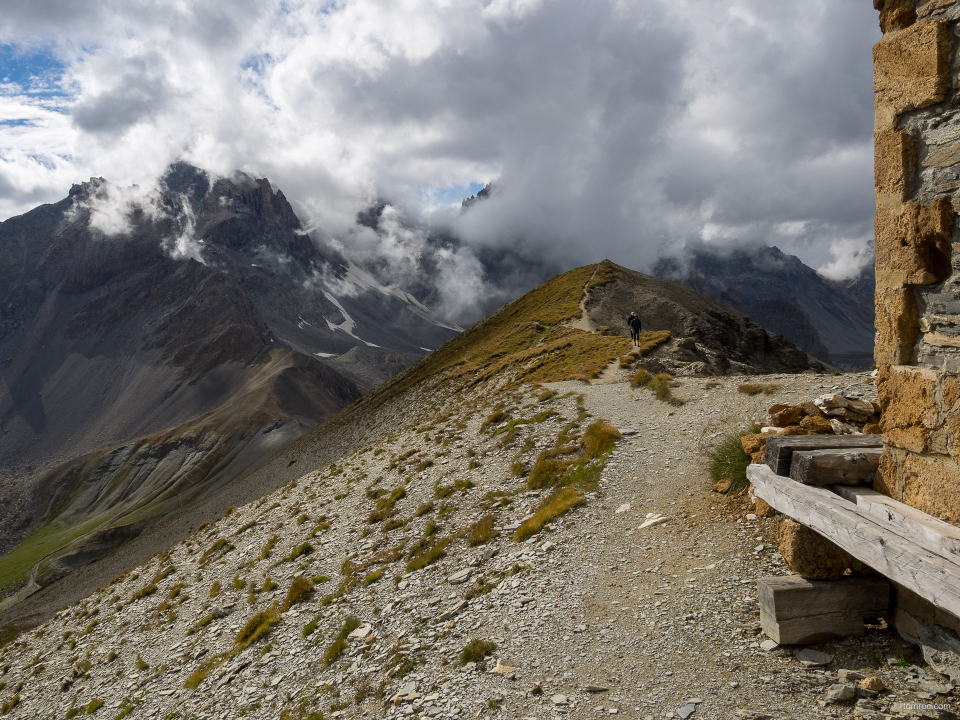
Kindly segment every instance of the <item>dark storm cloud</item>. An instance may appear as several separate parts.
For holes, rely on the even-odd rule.
[[[104,91],[85,97],[74,105],[71,110],[72,119],[81,130],[95,133],[120,134],[130,126],[140,121],[152,119],[165,110],[175,94],[174,89],[169,86],[165,78],[166,64],[162,57],[155,53],[148,56],[135,58],[128,61],[120,74]]]

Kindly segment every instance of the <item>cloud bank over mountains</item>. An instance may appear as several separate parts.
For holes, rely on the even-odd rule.
[[[444,270],[445,296],[466,308],[482,290],[482,253],[504,249],[561,268],[606,257],[638,269],[689,241],[771,243],[836,277],[852,274],[870,255],[873,210],[871,45],[881,36],[870,3],[685,0],[520,0],[296,2],[109,0],[91,5],[64,0],[39,0],[31,3],[5,2],[0,19],[0,219],[64,196],[70,185],[93,176],[148,187],[176,157],[227,176],[237,168],[280,186],[316,239],[337,244],[362,259],[380,253],[402,275],[417,270],[408,253],[430,252]],[[356,223],[357,214],[383,198],[391,204],[377,231]],[[461,215],[458,200],[493,180],[497,192]],[[430,243],[424,227],[459,238],[464,246]]]

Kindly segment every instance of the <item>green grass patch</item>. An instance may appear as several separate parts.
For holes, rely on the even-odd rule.
[[[302,637],[307,638],[311,636],[316,630],[319,624],[320,617],[318,616],[312,619],[302,630]]]
[[[84,708],[84,712],[89,715],[92,715],[104,705],[104,702],[97,698],[93,698]]]
[[[314,552],[314,547],[309,543],[305,542],[293,548],[289,554],[285,559],[285,561],[292,561],[302,556],[308,555]]]
[[[745,434],[741,431],[730,431],[719,437],[707,451],[709,475],[714,484],[723,481],[729,481],[731,485],[728,494],[735,494],[745,488],[748,483],[746,475],[746,471],[751,462],[750,456],[744,451],[740,438]]]
[[[328,667],[334,663],[344,651],[347,647],[347,638],[351,632],[360,626],[360,620],[352,615],[346,618],[342,627],[334,641],[328,647],[324,655],[324,663]]]
[[[152,595],[157,592],[158,588],[156,584],[152,583],[136,591],[131,597],[131,603]]]
[[[460,655],[459,663],[461,667],[471,662],[479,664],[483,661],[486,656],[496,651],[497,647],[493,641],[475,638],[469,641],[462,651]]]
[[[202,555],[199,561],[201,566],[206,565],[209,561],[218,559],[235,548],[235,547],[224,538],[220,538],[209,547]]]
[[[406,566],[407,572],[414,572],[423,568],[443,558],[446,554],[446,548],[452,540],[452,538],[446,537],[429,544],[411,558]]]
[[[368,523],[373,524],[388,519],[393,513],[395,504],[406,496],[406,489],[402,486],[393,489],[389,494],[379,498],[374,509],[368,517]]]
[[[32,533],[9,553],[0,558],[0,588],[9,588],[26,582],[34,565],[48,555],[78,538],[102,523],[101,518],[78,525],[66,525],[58,523],[51,523]]]
[[[272,628],[281,618],[280,614],[276,609],[272,608],[257,613],[248,620],[244,627],[240,630],[235,638],[234,643],[235,652],[239,652],[248,647],[253,643],[269,634]]]
[[[210,613],[201,618],[192,626],[186,631],[187,636],[197,633],[208,625],[214,621],[214,614]]]
[[[457,492],[463,492],[473,487],[472,481],[468,479],[459,479],[448,485],[441,485],[438,480],[434,487],[434,494],[437,499],[444,499]]]

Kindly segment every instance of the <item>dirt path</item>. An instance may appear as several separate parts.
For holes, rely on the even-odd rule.
[[[567,323],[568,326],[577,329],[592,332],[596,329],[596,325],[590,320],[586,309],[586,305],[589,300],[589,286],[600,267],[599,263],[593,273],[583,287],[583,296],[579,304],[580,313],[580,317]]]
[[[773,717],[824,717],[844,715],[845,707],[818,705],[826,685],[837,682],[837,667],[877,674],[874,655],[902,652],[902,643],[890,632],[870,632],[866,638],[818,646],[837,658],[826,670],[803,668],[786,648],[767,653],[760,649],[756,578],[788,573],[774,544],[777,519],[757,519],[743,503],[711,493],[701,447],[704,440],[728,427],[761,419],[772,402],[797,402],[835,391],[872,396],[873,385],[863,383],[867,375],[841,377],[798,375],[760,378],[779,387],[775,394],[750,397],[737,392],[737,386],[751,378],[721,378],[714,389],[706,390],[707,379],[684,379],[675,394],[688,402],[678,409],[656,401],[648,390],[634,390],[624,383],[586,386],[561,382],[552,387],[584,393],[586,410],[613,423],[627,434],[602,476],[600,501],[589,504],[570,530],[577,543],[577,566],[568,569],[580,574],[585,599],[582,620],[587,627],[572,648],[565,636],[545,654],[569,658],[569,684],[592,682],[612,688],[609,694],[597,695],[596,710],[613,708],[641,718],[682,717],[695,705],[695,718],[753,717],[750,711]],[[663,525],[637,529],[649,512],[669,517]],[[897,685],[896,670],[883,670],[889,685]]]

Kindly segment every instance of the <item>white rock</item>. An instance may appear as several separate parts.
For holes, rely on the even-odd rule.
[[[655,513],[648,513],[647,517],[644,521],[637,529],[640,530],[662,524],[667,522],[670,519],[666,516]]]
[[[461,584],[467,581],[471,576],[473,572],[473,569],[468,567],[453,574],[448,577],[448,582],[451,584]]]

